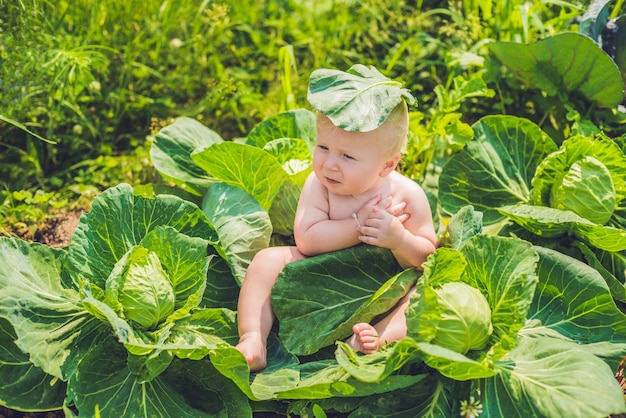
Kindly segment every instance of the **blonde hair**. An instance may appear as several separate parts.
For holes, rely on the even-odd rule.
[[[381,144],[381,148],[390,155],[403,152],[408,140],[409,121],[408,108],[406,103],[403,99],[390,113],[383,123],[375,129],[366,133],[372,133],[380,137]],[[326,116],[321,112],[317,112],[317,129],[323,128],[326,129],[340,129]]]

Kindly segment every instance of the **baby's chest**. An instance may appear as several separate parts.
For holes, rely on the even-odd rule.
[[[329,219],[334,220],[339,220],[347,218],[352,216],[352,214],[357,212],[363,206],[364,202],[363,203],[351,197],[335,196],[329,196],[328,205],[329,203],[329,209],[328,213]]]
[[[358,213],[360,209],[374,198],[368,196],[360,199],[356,199],[351,196],[347,197],[343,196],[329,196],[328,204],[329,202],[329,219],[334,220],[339,220],[351,217],[354,213]],[[400,202],[394,202],[396,199],[392,197],[392,205]]]

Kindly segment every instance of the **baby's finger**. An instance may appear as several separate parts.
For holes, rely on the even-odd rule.
[[[393,216],[386,211],[375,207],[374,206],[370,215],[367,219],[365,223],[366,224],[368,224],[370,220],[381,219],[383,219],[388,216]]]
[[[378,229],[376,227],[370,226],[361,226],[363,227],[359,228],[359,232],[362,236],[371,238],[375,237],[378,233]]]
[[[370,206],[374,207],[379,205],[381,201],[381,197],[379,194],[371,199],[366,204],[366,206]]]
[[[375,238],[370,236],[365,235],[361,235],[360,237],[359,235],[359,240],[364,243],[372,245],[376,244],[375,243]]]
[[[387,196],[387,197],[381,200],[380,201],[376,206],[377,207],[387,210],[388,210],[392,203],[392,198],[391,196]]]
[[[405,213],[398,215],[397,218],[401,223],[403,223],[407,220],[409,219],[410,215]]]
[[[396,216],[403,213],[403,212],[406,207],[406,202],[401,202],[389,207],[387,210],[392,215]]]

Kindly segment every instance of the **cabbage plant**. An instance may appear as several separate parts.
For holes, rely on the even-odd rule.
[[[220,270],[219,263],[211,265],[217,259],[215,229],[197,206],[178,197],[163,195],[151,198],[135,195],[131,186],[121,185],[106,191],[93,202],[91,212],[83,214],[67,249],[55,249],[39,244],[6,238],[0,239],[0,321],[2,349],[3,383],[0,387],[1,398],[6,406],[22,410],[46,410],[73,407],[82,415],[91,416],[97,408],[103,416],[198,416],[210,411],[226,410],[234,414],[249,414],[249,406],[240,391],[231,390],[233,404],[228,406],[220,398],[208,399],[200,409],[186,397],[187,388],[178,383],[184,375],[187,382],[196,380],[206,391],[217,390],[207,379],[218,374],[210,363],[198,361],[208,356],[233,349],[231,344],[237,336],[234,311],[216,306],[211,286],[207,286],[207,275]],[[219,384],[228,393],[228,379]],[[213,285],[227,283],[216,280]],[[186,365],[194,359],[195,366]]]
[[[626,156],[619,142],[601,133],[585,135],[577,132],[559,145],[531,121],[511,116],[487,116],[473,124],[474,139],[460,152],[452,157],[443,168],[439,181],[439,195],[441,206],[449,213],[455,213],[466,205],[471,205],[484,214],[484,224],[504,235],[509,234],[522,237],[542,246],[552,248],[581,260],[597,269],[607,282],[615,299],[622,302],[626,301],[625,275],[626,261]]]
[[[256,411],[315,416],[336,412],[359,416],[451,416],[481,407],[485,416],[602,416],[625,412],[623,394],[612,373],[626,353],[626,317],[617,307],[599,270],[557,251],[513,237],[487,235],[491,222],[487,198],[480,210],[462,204],[444,229],[439,248],[424,265],[424,271],[400,268],[388,250],[362,245],[286,265],[273,290],[272,299],[278,321],[268,343],[268,368],[252,375],[243,356],[237,351],[236,308],[239,286],[249,260],[261,247],[291,242],[290,227],[301,182],[310,170],[310,143],[314,117],[306,110],[294,110],[268,119],[255,127],[245,139],[224,142],[214,131],[183,117],[157,134],[152,153],[157,169],[180,188],[168,190],[186,198],[153,193],[137,194],[126,184],[108,190],[94,201],[91,212],[83,215],[67,249],[55,249],[14,239],[0,238],[0,401],[18,410],[50,410],[65,407],[82,415],[123,416],[251,416]],[[371,321],[391,308],[415,285],[407,313],[408,336],[373,355],[361,355],[344,344],[354,322]],[[489,163],[513,177],[506,186],[520,196],[531,195],[527,182],[542,159],[557,148],[536,130],[545,143],[502,143],[502,151],[525,150],[530,152],[502,165],[491,151]],[[507,132],[524,131],[523,123]],[[494,186],[494,196],[507,196]],[[532,149],[546,151],[537,158]]]
[[[464,415],[469,403],[483,412],[479,416],[602,417],[625,409],[623,394],[612,373],[626,353],[626,316],[617,308],[603,279],[594,269],[564,254],[514,238],[500,237],[477,232],[481,216],[467,206],[452,219],[448,229],[453,232],[424,265],[424,274],[419,278],[406,313],[409,336],[372,355],[360,355],[343,343],[339,343],[336,352],[338,362],[355,377],[366,382],[384,382],[387,376],[408,373],[425,373],[425,378],[405,391],[396,391],[403,400],[379,397],[366,404],[354,404],[359,416],[378,416],[391,409],[406,416],[445,416]],[[480,303],[472,306],[466,317],[474,318],[478,309],[481,319],[471,327],[478,335],[459,337],[458,325],[451,326],[446,313],[451,301],[449,296],[441,297],[441,291],[451,285],[457,288],[455,298],[466,298],[469,287],[472,293],[481,292]],[[468,348],[466,353],[459,343],[462,338]],[[490,316],[491,328],[485,319]],[[330,400],[326,406],[335,404]],[[488,306],[483,306],[483,297]]]
[[[461,187],[487,187],[491,192],[478,211],[464,201],[452,210],[453,216],[440,240],[440,247],[427,263],[423,274],[414,269],[400,270],[388,252],[364,245],[295,262],[285,267],[273,289],[272,300],[278,321],[276,333],[271,333],[268,368],[249,377],[246,373],[226,373],[251,400],[283,399],[285,409],[275,408],[275,412],[317,416],[324,411],[350,412],[355,416],[379,416],[392,413],[414,416],[455,416],[470,399],[480,403],[486,416],[604,416],[624,410],[623,396],[611,372],[626,354],[626,319],[613,302],[606,285],[596,270],[563,254],[514,238],[490,237],[482,231],[493,224],[491,216],[498,215],[487,199],[505,195],[527,196],[536,165],[558,148],[539,128],[516,119],[512,126],[506,119],[493,119],[494,124],[484,124],[486,132],[530,132],[537,142],[502,143],[497,153],[489,151],[486,156],[515,155],[514,159],[502,163],[491,157],[494,168],[510,175],[512,180],[491,183],[468,181],[468,177],[455,181]],[[185,130],[188,120],[180,119],[157,135],[152,155],[171,153],[174,158],[162,170],[174,173],[176,165],[192,165],[201,160],[217,160],[203,171],[214,183],[203,192],[204,209],[210,219],[228,207],[228,197],[236,196],[232,202],[257,202],[262,211],[244,211],[248,220],[253,213],[270,221],[264,225],[284,224],[278,214],[293,213],[277,201],[290,193],[296,202],[299,190],[292,166],[305,167],[308,160],[288,147],[272,147],[272,155],[290,177],[276,193],[269,186],[262,189],[267,196],[256,196],[262,188],[233,180],[232,174],[222,174],[223,150],[211,143],[215,135],[196,126],[193,139]],[[354,322],[370,321],[393,306],[413,285],[417,286],[407,313],[409,336],[374,355],[362,356],[341,342],[350,335]],[[449,338],[450,324],[436,291],[449,285],[469,289],[475,303],[472,315],[479,321],[465,330],[480,329],[465,348],[439,344]],[[303,109],[275,116],[255,127],[247,138],[235,141],[230,147],[251,156],[286,136],[303,135],[313,121]],[[256,248],[245,233],[227,234],[229,222],[217,231],[234,250],[226,252],[226,260],[237,261],[244,248]],[[230,159],[229,173],[246,173],[255,178],[249,161]],[[288,236],[273,230],[268,243],[283,243]],[[199,143],[202,136],[208,143],[183,149],[175,144]],[[255,237],[260,227],[248,221],[249,230]],[[284,173],[277,171],[276,178],[284,178]],[[190,182],[180,179],[182,188]],[[467,315],[457,315],[460,323]],[[234,218],[240,206],[231,211]],[[555,373],[542,373],[546,367]]]

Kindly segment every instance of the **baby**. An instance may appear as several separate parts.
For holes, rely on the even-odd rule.
[[[236,347],[246,359],[252,372],[266,368],[266,342],[274,320],[271,302],[271,290],[284,265],[300,259],[351,247],[360,243],[364,243],[389,249],[403,268],[419,267],[436,248],[436,236],[429,204],[426,196],[420,185],[396,171],[408,134],[408,109],[404,100],[400,100],[380,126],[367,132],[355,132],[338,128],[323,112],[318,112],[316,141],[313,157],[313,171],[305,181],[295,215],[294,234],[296,247],[269,247],[258,252],[250,264],[243,282],[238,303],[238,322],[240,341]],[[409,302],[409,293],[376,324],[360,323],[353,326],[354,335],[346,341],[350,346],[364,353],[375,353],[383,344],[403,338],[407,333],[404,312]]]

